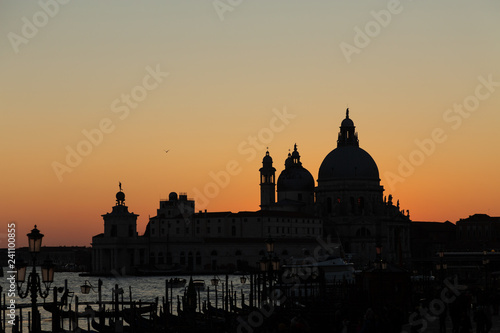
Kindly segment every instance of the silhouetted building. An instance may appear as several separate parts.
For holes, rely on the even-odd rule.
[[[461,250],[480,251],[487,250],[500,247],[500,217],[491,217],[486,214],[474,214],[465,219],[461,219],[456,222],[456,237],[460,242],[461,246]]]
[[[143,236],[138,236],[136,228],[137,215],[129,212],[124,204],[125,196],[121,190],[116,195],[117,202],[112,212],[104,215],[104,233],[93,237],[93,272],[109,273],[112,269],[131,273],[139,267],[149,266],[158,269],[170,269],[176,267],[198,271],[221,269],[238,269],[248,266],[254,266],[264,253],[264,239],[271,235],[276,241],[276,253],[283,259],[306,256],[321,245],[315,239],[329,235],[335,242],[340,240],[344,251],[350,254],[354,262],[363,265],[375,260],[377,246],[383,246],[383,259],[401,265],[409,265],[410,253],[410,224],[409,211],[405,215],[389,194],[388,199],[384,198],[377,165],[370,155],[360,147],[354,124],[347,111],[338,135],[337,146],[324,159],[319,170],[317,188],[311,172],[304,168],[296,144],[285,160],[285,167],[276,181],[276,171],[268,150],[265,154],[260,171],[261,210],[253,212],[195,212],[195,202],[184,194],[170,193],[168,200],[161,200],[156,216],[151,217]]]
[[[261,170],[261,208],[311,213],[323,220],[323,234],[333,236],[341,242],[345,253],[350,253],[356,263],[365,264],[376,259],[376,245],[381,245],[383,249],[383,257],[388,261],[402,265],[408,265],[410,261],[410,223],[409,212],[404,213],[399,206],[399,200],[395,205],[390,194],[387,199],[383,197],[384,188],[380,184],[378,167],[369,153],[359,147],[358,135],[355,131],[355,127],[347,109],[345,118],[341,124],[336,147],[324,158],[318,173],[318,185],[316,189],[312,174],[302,166],[296,144],[285,162],[285,168],[278,177],[277,190],[278,201],[273,202],[274,177],[275,171],[269,152],[266,152]]]
[[[103,214],[105,233],[94,236],[92,241],[93,273],[109,274],[114,271],[118,274],[137,274],[157,271],[181,269],[187,271],[207,272],[220,270],[231,271],[255,268],[257,262],[266,254],[264,240],[271,235],[275,241],[275,253],[283,262],[292,256],[301,257],[310,255],[319,244],[315,239],[322,236],[322,223],[319,218],[300,212],[281,211],[231,212],[214,212],[200,211],[196,214],[194,202],[184,194],[170,193],[168,200],[161,200],[156,216],[150,218],[144,235],[138,237],[136,229],[137,214],[128,212],[128,207],[124,204],[125,196],[121,190],[116,194],[117,202],[111,213]]]
[[[435,270],[436,259],[438,252],[443,251],[457,250],[456,247],[456,225],[448,221],[444,222],[414,222],[411,223],[411,249],[413,269],[422,272],[426,272],[427,274]]]

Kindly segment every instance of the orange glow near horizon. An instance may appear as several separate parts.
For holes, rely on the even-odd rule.
[[[0,217],[5,226],[0,235],[6,233],[6,223],[17,222],[17,247],[27,245],[27,233],[36,225],[45,236],[44,245],[90,245],[92,236],[103,232],[102,214],[111,211],[121,181],[129,210],[139,215],[138,232],[143,235],[149,216],[155,216],[160,201],[171,192],[185,192],[196,201],[196,210],[231,211],[258,210],[260,201],[259,170],[267,146],[278,174],[283,170],[285,158],[296,142],[303,165],[317,179],[322,160],[336,145],[337,134],[347,106],[359,136],[360,145],[377,163],[385,195],[392,194],[413,221],[456,221],[478,212],[500,217],[498,205],[500,158],[495,150],[500,143],[498,132],[500,96],[499,44],[500,24],[497,15],[500,3],[475,4],[448,0],[435,4],[403,1],[386,26],[363,37],[357,33],[377,24],[373,12],[388,10],[388,1],[369,3],[332,2],[296,3],[281,0],[273,2],[246,2],[221,16],[210,3],[175,3],[152,1],[145,5],[127,1],[95,3],[68,2],[27,38],[22,17],[32,21],[34,14],[43,10],[37,2],[13,2],[0,4],[0,34],[1,73],[0,96],[2,103],[2,184]],[[232,175],[227,179],[219,175],[229,169]],[[347,56],[345,45],[357,48]]]

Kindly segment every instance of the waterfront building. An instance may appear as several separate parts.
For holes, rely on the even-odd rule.
[[[330,241],[338,242],[337,255],[349,254],[355,263],[361,266],[377,260],[376,248],[383,249],[382,259],[403,266],[410,265],[410,223],[409,212],[401,209],[398,202],[394,204],[392,196],[384,197],[384,189],[380,182],[378,167],[372,157],[359,146],[358,135],[347,108],[346,117],[342,122],[337,140],[337,147],[327,154],[319,168],[317,186],[311,173],[304,168],[296,143],[285,161],[285,167],[276,181],[276,172],[270,152],[266,151],[260,170],[260,210],[248,212],[211,212],[195,210],[195,201],[183,193],[172,192],[167,199],[160,201],[156,216],[151,217],[143,235],[138,236],[136,224],[137,215],[129,212],[124,203],[126,197],[120,189],[116,196],[117,202],[112,212],[104,215],[104,233],[93,237],[93,272],[98,273],[108,273],[113,270],[131,273],[146,267],[162,270],[181,269],[200,272],[223,270],[243,270],[254,267],[264,254],[264,240],[270,236],[275,240],[275,253],[283,261],[320,252],[321,246],[317,239],[330,237]],[[322,248],[323,253],[333,250]]]

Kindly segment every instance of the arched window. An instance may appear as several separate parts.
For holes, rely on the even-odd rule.
[[[213,256],[217,256],[217,251],[216,250],[212,250],[211,255]]]
[[[332,211],[332,200],[329,196],[327,199],[327,213],[331,213]]]
[[[168,265],[172,265],[172,256],[171,252],[167,252],[166,259],[166,264]]]

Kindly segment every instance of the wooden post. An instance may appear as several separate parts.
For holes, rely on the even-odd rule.
[[[253,273],[250,273],[250,296],[249,303],[250,307],[253,307],[253,301],[254,285],[254,278]]]
[[[18,309],[20,310],[19,313],[20,311],[19,318],[19,332],[22,332],[23,330],[23,321],[22,308]],[[29,322],[29,316],[28,318],[28,324]]]
[[[224,298],[225,294],[224,283],[222,283],[222,289],[221,287],[222,295],[221,300],[223,311],[224,309]]]
[[[118,284],[115,284],[114,295],[114,299],[115,323],[118,323],[119,319],[119,305]]]
[[[218,306],[218,299],[217,290],[217,286],[215,286],[215,307],[217,310]]]
[[[228,310],[228,305],[229,289],[228,278],[228,274],[226,274],[226,291],[225,306],[227,312]]]
[[[55,286],[53,289],[53,305],[54,309],[52,313],[52,332],[59,332],[60,330],[60,314],[57,302],[57,289]]]
[[[102,284],[103,284],[101,279],[99,279],[98,282],[98,291],[99,315],[99,323],[100,325],[104,325],[105,320],[104,315],[105,307],[102,303]]]
[[[77,332],[79,328],[78,323],[78,310],[79,302],[78,297],[79,296],[75,295],[75,307],[74,324],[74,330],[77,330]]]

